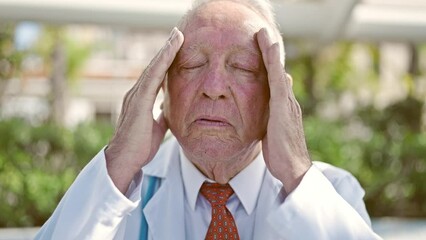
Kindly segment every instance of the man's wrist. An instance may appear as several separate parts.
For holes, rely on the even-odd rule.
[[[291,164],[287,167],[283,167],[281,173],[280,173],[278,178],[282,183],[285,190],[288,194],[298,187],[304,176],[312,166],[312,162],[308,159],[305,159],[301,160],[296,160],[292,162],[296,164]]]
[[[130,157],[124,156],[109,146],[107,146],[104,152],[105,156],[106,166],[108,174],[113,182],[120,191],[125,194],[135,174],[139,173],[141,168],[129,163],[128,161]]]

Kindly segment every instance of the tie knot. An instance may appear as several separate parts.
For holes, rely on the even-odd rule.
[[[209,183],[205,182],[202,186],[200,191],[203,196],[209,201],[212,206],[221,205],[225,205],[229,198],[234,192],[230,185],[228,184]]]

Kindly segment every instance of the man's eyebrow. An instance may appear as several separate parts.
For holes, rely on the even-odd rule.
[[[181,66],[185,64],[189,61],[196,57],[199,53],[199,50],[208,45],[207,43],[203,42],[199,43],[195,43],[191,45],[182,47],[178,54],[181,55],[181,63],[178,65]],[[239,44],[233,44],[231,47],[232,50],[236,52],[240,52],[247,53],[256,57],[262,57],[260,50],[255,41],[250,41],[250,46],[247,46]]]
[[[187,59],[183,59],[183,61],[178,64],[178,67],[182,67],[183,66],[190,61],[196,57],[197,57],[198,53],[193,53],[192,56],[191,56]]]
[[[251,46],[249,47],[241,45],[238,45],[236,44],[232,46],[233,50],[238,51],[248,52],[249,53],[257,56],[261,56],[261,54],[260,50],[257,45],[256,46],[254,42],[250,44]]]
[[[181,58],[179,62],[178,67],[181,67],[193,59],[198,56],[199,53],[198,50],[203,47],[201,46],[204,44],[199,43],[195,43],[195,44],[188,46],[180,48],[182,49],[178,52],[181,56]]]
[[[202,43],[197,43],[187,46],[183,46],[180,51],[183,52],[192,52],[198,50],[203,47],[204,44]]]
[[[261,54],[259,46],[258,46],[256,41],[252,40],[250,40],[249,39],[248,44],[244,45],[238,44],[234,44],[231,46],[234,50],[239,51],[241,51],[248,52],[257,56],[261,56],[263,54]]]

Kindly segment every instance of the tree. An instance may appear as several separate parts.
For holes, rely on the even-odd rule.
[[[69,95],[69,90],[68,90],[70,82],[77,79],[82,68],[92,52],[93,46],[90,44],[78,42],[75,38],[68,37],[65,27],[55,26],[45,26],[37,46],[37,52],[44,60],[44,62],[49,73],[50,89],[50,93],[48,97],[51,111],[50,116],[50,120],[59,125],[63,125],[65,121],[66,113]]]
[[[2,100],[9,82],[13,75],[19,71],[23,54],[20,52],[16,51],[14,44],[14,31],[15,27],[14,24],[8,23],[1,23],[0,26],[0,105],[1,107]]]

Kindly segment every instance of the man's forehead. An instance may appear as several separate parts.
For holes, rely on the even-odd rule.
[[[244,31],[232,31],[232,28],[228,29],[223,29],[219,30],[215,29],[210,29],[205,27],[196,29],[185,34],[185,41],[180,51],[186,53],[191,53],[201,51],[204,49],[214,49],[219,50],[223,48],[236,51],[234,52],[245,52],[256,55],[260,55],[260,50],[255,36],[256,32],[254,31],[250,32]]]
[[[268,25],[264,19],[255,11],[242,3],[235,2],[227,0],[222,1],[213,1],[200,6],[196,9],[188,16],[186,28],[191,28],[191,29],[204,26],[240,26],[252,29],[257,32],[260,28],[264,27],[268,27]]]

